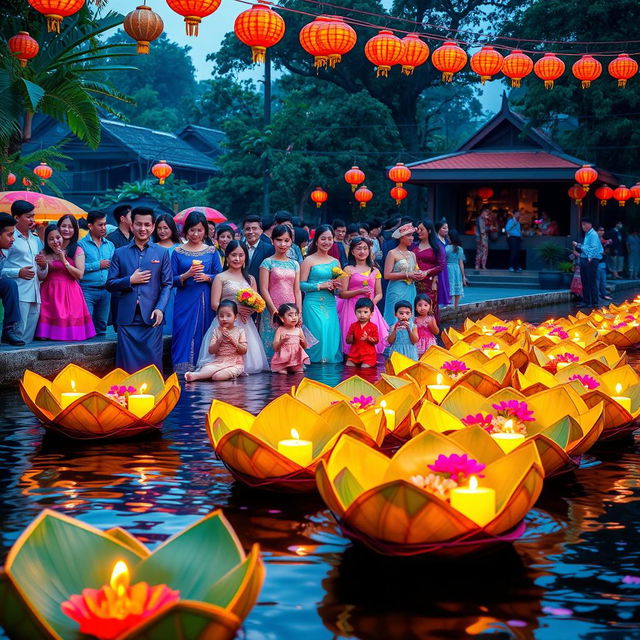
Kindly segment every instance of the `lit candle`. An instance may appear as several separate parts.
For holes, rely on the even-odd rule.
[[[513,420],[506,420],[504,427],[504,432],[492,433],[491,436],[501,448],[506,455],[524,442],[525,438],[524,434],[513,433]]]
[[[132,394],[128,396],[128,407],[129,411],[138,417],[143,417],[153,409],[155,403],[155,399],[154,395],[145,393],[147,386],[146,384],[142,384],[140,388],[140,393],[136,394]]]
[[[303,467],[309,466],[313,458],[313,447],[311,441],[301,440],[296,429],[291,429],[291,439],[282,440],[277,443],[277,450],[286,457]]]
[[[496,510],[495,499],[495,490],[487,487],[478,487],[478,483],[475,476],[471,476],[469,480],[469,486],[455,488],[450,491],[450,500],[451,506],[475,522],[480,526],[484,526],[494,518]]]
[[[389,431],[394,431],[396,424],[396,414],[394,410],[388,409],[386,408],[387,404],[384,400],[380,402],[380,406],[384,412],[386,422],[386,426]]]
[[[67,407],[80,397],[86,394],[75,391],[76,385],[74,380],[71,380],[71,386],[72,392],[67,392],[61,393],[61,408],[64,409]]]
[[[428,389],[433,400],[436,404],[440,404],[444,399],[451,388],[451,386],[442,384],[443,376],[439,372],[437,375],[437,384],[433,385],[427,385],[427,389]]]
[[[564,368],[570,365],[572,363],[566,362],[558,362],[557,365],[557,370]]]
[[[611,398],[619,404],[631,414],[631,398],[627,396],[621,396],[622,391],[622,387],[621,383],[617,383],[615,389],[616,395]]]

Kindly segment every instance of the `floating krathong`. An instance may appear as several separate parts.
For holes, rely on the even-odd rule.
[[[175,373],[165,380],[155,366],[149,366],[131,375],[118,368],[101,378],[74,364],[69,364],[51,381],[29,370],[25,371],[19,385],[22,398],[46,429],[71,438],[83,440],[132,437],[148,431],[158,431],[162,422],[173,409],[179,400],[181,389]],[[113,387],[125,389],[122,393],[112,391]],[[133,389],[134,393],[130,394],[129,389]]]
[[[530,351],[530,360],[536,364],[545,367],[550,361],[559,356],[567,357],[569,355],[577,358],[576,362],[591,368],[594,372],[599,374],[623,366],[627,363],[627,356],[625,352],[619,352],[615,346],[608,346],[589,352],[570,340],[554,345],[545,351],[539,350],[535,344]]]
[[[0,573],[0,622],[11,639],[33,638],[57,640],[79,637],[80,628],[76,618],[84,621],[83,629],[97,629],[100,637],[121,640],[163,640],[167,638],[231,640],[256,602],[264,577],[264,569],[257,544],[247,556],[232,529],[220,511],[213,512],[151,551],[136,538],[120,528],[101,531],[79,521],[46,509],[25,530],[14,544]],[[133,586],[126,587],[126,578],[115,576],[113,591],[107,584],[116,563],[125,563]],[[163,605],[146,597],[150,588]],[[103,600],[108,596],[114,600],[115,610]],[[93,603],[103,606],[89,609],[84,605]]]
[[[467,449],[453,440],[435,432],[425,432],[404,444],[391,459],[348,436],[341,437],[330,457],[320,462],[317,469],[317,481],[321,496],[340,524],[346,536],[363,543],[377,552],[387,555],[414,555],[430,553],[456,555],[471,553],[481,548],[510,541],[520,536],[523,530],[522,520],[537,499],[543,485],[543,473],[536,447],[530,442],[507,455],[502,455],[498,447],[493,444],[495,457],[482,471],[479,489],[495,495],[495,513],[490,513],[491,506],[487,505],[484,514],[477,516],[481,524],[452,506],[448,500],[422,487],[411,479],[425,473],[440,455],[472,456]]]

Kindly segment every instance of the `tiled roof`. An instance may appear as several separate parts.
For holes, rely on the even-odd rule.
[[[181,131],[177,132],[177,136],[181,138],[190,130],[195,134],[216,153],[221,153],[221,146],[225,136],[224,132],[218,130],[191,124],[185,126]]]
[[[214,171],[215,167],[212,160],[207,156],[194,148],[174,134],[122,123],[105,119],[100,119],[103,130],[110,134],[142,158],[149,161],[156,161],[165,160],[173,166]]]
[[[510,151],[506,150],[486,152],[476,151],[442,156],[411,165],[412,170],[493,169],[551,169],[578,168],[580,164],[551,153],[540,151]]]

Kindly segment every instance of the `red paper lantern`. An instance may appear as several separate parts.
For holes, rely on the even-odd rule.
[[[636,183],[635,185],[630,188],[630,198],[633,198],[634,202],[636,205],[640,204],[640,183]]]
[[[478,196],[481,198],[483,204],[486,204],[493,195],[495,191],[489,187],[480,187],[477,191]]]
[[[432,57],[432,63],[436,69],[442,72],[442,78],[443,82],[450,82],[454,74],[464,68],[467,61],[467,55],[464,50],[459,47],[455,41],[448,41],[434,51]]]
[[[299,39],[301,46],[309,53],[314,56],[314,67],[319,68],[329,66],[334,68],[337,63],[341,62],[342,56],[350,51],[354,47],[357,40],[357,35],[353,28],[345,22],[338,16],[320,15],[312,22],[304,26],[300,32]]]
[[[172,168],[164,159],[159,162],[152,167],[151,171],[154,176],[159,179],[159,184],[164,184],[166,179],[172,172]]]
[[[390,194],[391,198],[395,200],[397,206],[399,206],[402,200],[406,198],[408,194],[407,190],[399,186],[395,186],[390,190]]]
[[[21,31],[9,39],[7,44],[10,51],[20,62],[21,66],[24,67],[27,65],[27,61],[37,55],[39,51],[39,43],[25,31]]]
[[[299,40],[302,47],[305,51],[314,57],[314,66],[316,69],[327,66],[328,60],[328,52],[320,43],[318,39],[319,33],[327,26],[330,21],[330,17],[325,15],[320,15],[314,19],[311,23],[306,24],[300,31],[299,36]]]
[[[575,202],[579,207],[582,203],[582,199],[586,196],[586,191],[581,185],[576,184],[568,189],[568,194],[571,199],[575,201]]]
[[[377,69],[376,76],[388,77],[388,73],[392,66],[400,62],[403,50],[403,42],[389,30],[381,30],[378,34],[370,39],[365,45],[364,53],[367,58]]]
[[[327,201],[328,197],[328,193],[320,187],[316,187],[316,188],[310,195],[311,200],[316,203],[317,208],[321,207],[323,203]]]
[[[626,201],[631,198],[631,190],[624,185],[621,185],[615,189],[613,193],[613,197],[618,201],[619,206],[623,207],[626,205]]]
[[[481,83],[484,84],[487,80],[491,80],[493,75],[497,74],[501,71],[503,63],[503,56],[492,47],[487,45],[482,47],[480,51],[472,55],[470,62],[471,69],[480,76]]]
[[[278,43],[285,34],[285,24],[284,19],[267,5],[259,3],[238,15],[234,24],[234,31],[239,40],[252,49],[252,59],[254,63],[264,63],[266,58],[266,49]]]
[[[162,33],[164,28],[164,24],[160,16],[149,7],[145,5],[141,5],[126,15],[123,26],[126,33],[137,42],[137,54],[149,54],[149,43],[158,38]]]
[[[388,177],[391,181],[396,183],[396,187],[401,187],[403,183],[408,182],[411,177],[411,172],[409,168],[404,165],[404,163],[398,163],[388,171]]]
[[[28,0],[29,4],[37,11],[42,14],[47,18],[47,30],[50,32],[54,31],[60,33],[60,25],[63,19],[79,11],[85,3],[85,0]]]
[[[599,186],[595,191],[595,195],[600,201],[601,206],[606,206],[608,202],[613,196],[613,189],[607,185]]]
[[[576,171],[575,176],[575,181],[579,184],[588,192],[590,185],[596,181],[598,177],[598,172],[590,165],[584,165]]]
[[[27,188],[32,186],[32,183],[28,178],[24,177],[22,179],[22,184]]]
[[[8,186],[14,185],[17,179],[16,175],[11,172],[7,174],[7,177],[6,182]]]
[[[400,60],[401,68],[401,72],[406,75],[412,75],[415,68],[425,63],[428,58],[430,51],[428,45],[421,39],[417,33],[409,33],[401,41],[403,45],[402,54]]]
[[[53,175],[53,171],[49,165],[45,162],[41,162],[40,165],[36,166],[32,171],[44,181],[48,179]]]
[[[356,200],[360,203],[360,208],[365,208],[367,203],[373,198],[373,192],[364,185],[355,191],[355,196]]]
[[[608,68],[609,75],[618,80],[618,87],[625,88],[628,80],[634,76],[638,71],[638,63],[627,54],[623,53],[609,63]]]
[[[545,53],[543,57],[538,60],[534,65],[534,71],[537,76],[544,81],[545,89],[552,89],[556,80],[561,77],[565,70],[565,63],[553,53]]]
[[[520,50],[515,49],[508,55],[504,59],[502,69],[503,74],[510,78],[512,87],[521,87],[521,80],[533,71],[534,64],[532,59]]]
[[[590,87],[592,81],[596,80],[602,74],[602,66],[600,62],[591,55],[584,55],[572,65],[572,72],[574,76],[582,82],[582,88],[585,89]]]
[[[354,166],[344,174],[344,178],[347,183],[351,185],[352,192],[355,192],[357,186],[364,182],[365,178],[364,172],[360,170],[357,166]]]
[[[216,11],[220,5],[221,0],[167,0],[168,6],[179,15],[183,16],[185,22],[187,35],[198,37],[199,25],[202,19],[210,15]]]

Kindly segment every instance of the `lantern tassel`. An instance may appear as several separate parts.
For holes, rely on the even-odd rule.
[[[544,83],[545,88],[546,90],[550,90],[553,89],[554,85],[554,81],[552,80],[546,80]]]
[[[622,200],[619,201],[619,206],[622,207],[624,207],[626,205],[626,201]]]
[[[331,68],[335,68],[336,64],[340,63],[342,59],[340,54],[330,54],[328,58],[328,63]]]
[[[353,185],[351,185],[352,193],[355,193],[356,189],[356,185],[351,184]]]
[[[443,72],[442,75],[442,81],[445,82],[451,82],[453,77],[453,73],[451,72]]]
[[[403,65],[401,70],[402,74],[409,76],[413,74],[415,67],[410,65]]]
[[[52,14],[48,14],[50,15],[46,15],[47,21],[47,32],[53,32],[60,33],[60,25],[62,21],[63,17],[58,15]]]
[[[197,37],[199,33],[199,23],[201,22],[201,18],[197,16],[185,16],[186,33],[187,35]]]
[[[582,83],[582,89],[586,89],[590,87],[591,85],[591,81],[589,80],[583,80]]]
[[[260,46],[254,46],[250,49],[252,50],[252,59],[253,63],[264,64],[266,60],[266,47]]]
[[[320,208],[321,207],[321,203],[319,202],[317,202],[316,205],[317,208]]]
[[[314,59],[314,66],[317,72],[320,68],[325,67],[327,66],[328,60],[326,56],[315,56]]]
[[[640,205],[640,198],[634,198],[634,204],[638,205],[639,203]]]
[[[519,78],[513,78],[511,84],[512,88],[520,88],[521,86],[521,79]]]
[[[366,207],[366,203],[365,202],[361,202],[360,204],[360,208],[364,208]]]
[[[396,206],[400,206],[401,202],[401,200],[397,199],[394,201],[396,202]]]
[[[588,192],[589,190],[589,185],[585,184],[584,185],[580,185],[584,188],[585,192]]]
[[[619,79],[618,80],[618,87],[621,88],[625,88],[628,80],[621,78]]]
[[[160,178],[159,180],[159,184],[161,185],[165,184],[165,178]]]
[[[379,76],[388,77],[388,73],[391,67],[386,65],[381,65],[377,67],[376,77],[381,77]]]
[[[486,81],[491,80],[491,76],[481,76],[480,78],[482,86],[483,85],[484,85]]]
[[[137,53],[139,54],[143,54],[145,55],[149,53],[149,41],[138,41],[137,44]]]

